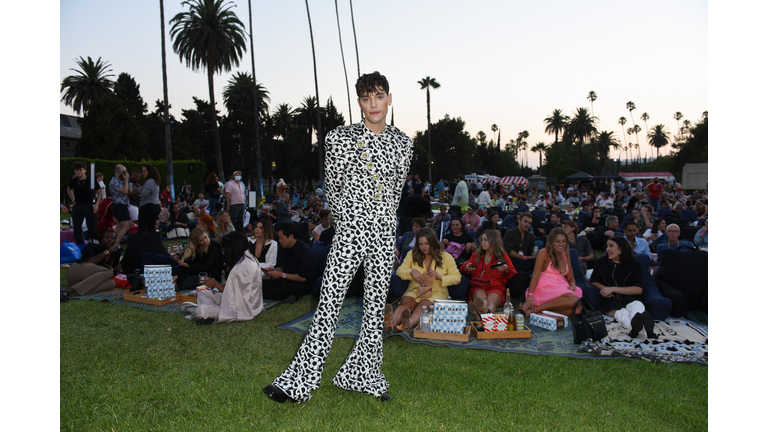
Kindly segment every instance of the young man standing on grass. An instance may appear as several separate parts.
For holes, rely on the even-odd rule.
[[[386,117],[392,98],[386,78],[377,71],[360,77],[356,84],[359,105],[365,116],[364,122],[338,128],[328,133],[325,143],[325,166],[326,196],[337,227],[323,278],[319,303],[309,331],[291,364],[264,392],[276,402],[304,402],[311,399],[311,391],[318,388],[324,365],[332,344],[342,303],[351,281],[361,263],[365,269],[363,318],[358,339],[346,360],[332,381],[337,387],[372,395],[383,401],[391,400],[387,391],[389,384],[381,371],[383,356],[382,336],[384,308],[388,291],[395,241],[396,211],[401,189],[406,179],[413,152],[413,144],[410,138],[396,128],[386,124]]]
[[[67,193],[73,203],[72,214],[72,220],[75,238],[77,244],[84,244],[82,225],[84,219],[92,239],[99,239],[100,236],[96,228],[96,218],[102,199],[102,191],[98,183],[95,184],[95,190],[91,191],[90,180],[86,173],[86,165],[82,162],[78,161],[73,164],[74,175],[67,186]],[[96,196],[96,202],[94,206],[93,199],[94,191]]]

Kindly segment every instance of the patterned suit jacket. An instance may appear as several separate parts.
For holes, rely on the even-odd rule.
[[[339,127],[328,133],[325,142],[325,171],[326,195],[333,217],[337,224],[349,224],[359,220],[376,220],[389,222],[392,228],[396,227],[396,212],[399,201],[401,189],[407,176],[413,153],[413,144],[410,138],[394,126],[387,125],[381,134],[376,135],[361,122],[356,124]]]

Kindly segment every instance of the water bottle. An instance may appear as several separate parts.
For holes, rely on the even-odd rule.
[[[422,306],[422,312],[420,318],[420,325],[421,331],[431,331],[430,318],[428,314],[426,306]]]

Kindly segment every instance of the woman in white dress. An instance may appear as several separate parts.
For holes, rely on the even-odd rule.
[[[222,237],[221,244],[228,271],[226,281],[224,285],[213,279],[207,277],[204,281],[206,287],[217,289],[221,292],[215,293],[209,289],[199,289],[197,297],[197,304],[186,302],[181,305],[182,310],[191,314],[191,319],[199,325],[208,325],[217,320],[221,323],[233,321],[248,321],[264,311],[263,303],[261,271],[257,260],[248,250],[249,241],[243,232],[232,232]]]

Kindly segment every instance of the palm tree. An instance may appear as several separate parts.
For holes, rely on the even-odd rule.
[[[349,119],[351,125],[353,121],[352,119],[351,102],[346,66],[343,49],[342,39],[339,16],[338,11],[338,0],[335,0],[335,7],[340,46],[342,60],[345,77],[346,87],[348,99],[349,113]]]
[[[324,158],[323,157],[323,142],[321,138],[322,136],[321,115],[321,111],[319,107],[319,91],[317,73],[316,59],[314,42],[311,21],[310,12],[308,4],[308,0],[305,0],[305,5],[307,10],[313,57],[313,63],[316,97],[316,101],[318,105],[318,109],[316,111],[316,128],[318,152],[319,174],[321,186],[324,184],[323,167]]]
[[[272,119],[278,132],[278,136],[282,137],[283,141],[285,141],[287,137],[289,128],[293,124],[295,112],[288,104],[283,103],[283,104],[278,105],[272,115]]]
[[[708,111],[704,111],[702,114],[702,118],[704,119],[708,119]]]
[[[350,9],[354,40],[355,42],[355,46],[357,65],[357,72],[358,80],[360,77],[360,62],[358,50],[358,46],[357,42],[355,26],[353,9],[352,0],[350,0]],[[363,112],[361,108],[360,112],[361,116],[361,121],[363,117]],[[393,119],[392,121],[394,126]]]
[[[224,103],[228,111],[234,111],[238,109],[246,109],[252,111],[254,104],[254,93],[257,95],[259,116],[267,117],[269,114],[269,107],[268,102],[270,102],[269,91],[261,84],[257,84],[254,92],[254,80],[250,73],[244,72],[236,72],[229,80],[223,92]]]
[[[527,151],[528,145],[527,141],[525,141],[529,136],[529,131],[525,130],[521,132],[521,133],[523,140],[522,145],[522,149],[526,152],[522,153],[524,154],[525,163],[526,167],[528,163]]]
[[[618,121],[618,122],[622,127],[622,131],[625,132],[624,128],[623,128],[627,121],[625,117],[622,116]],[[625,149],[626,147],[626,142],[627,140],[626,133],[624,133]]]
[[[260,117],[261,111],[259,104],[264,100],[263,95],[259,94],[259,85],[256,81],[253,36],[253,25],[251,0],[248,0],[249,12],[249,33],[252,69],[252,94],[251,98],[252,104],[252,110],[254,117],[254,141],[257,177],[257,181],[258,185],[257,190],[256,202],[260,204],[263,191],[263,181],[262,164],[260,140]],[[268,106],[263,115],[268,116]]]
[[[636,109],[634,102],[630,101],[626,103],[626,108],[629,110],[631,117],[633,125],[634,126],[635,124],[632,113],[633,110]]]
[[[174,185],[173,166],[172,147],[169,110],[167,77],[166,66],[165,28],[164,7],[163,0],[160,0],[161,41],[162,67],[163,95],[163,119],[165,140],[166,152],[166,180],[168,185]],[[171,199],[175,202],[175,188],[171,186]]]
[[[432,183],[431,172],[431,122],[430,109],[431,111],[430,102],[430,88],[436,89],[440,87],[440,84],[433,78],[427,76],[421,80],[417,82],[421,86],[420,89],[422,90],[426,89],[427,105],[427,112],[428,126],[427,130],[428,140],[428,157],[427,161],[428,167],[428,175],[430,183]]]
[[[559,135],[565,128],[567,121],[567,116],[563,116],[561,109],[554,109],[551,115],[545,118],[544,122],[546,125],[545,129],[545,133],[550,134],[555,134],[555,139],[554,144],[557,144]]]
[[[680,125],[680,119],[682,119],[684,117],[682,113],[678,111],[673,116],[674,119],[677,120],[678,124],[678,133],[681,134]]]
[[[543,152],[545,152],[548,148],[548,146],[543,142],[539,142],[531,148],[532,151],[540,153],[539,154],[539,174],[540,176],[542,172],[543,160]]]
[[[78,74],[68,76],[62,81],[60,92],[65,92],[61,100],[68,106],[72,107],[73,111],[78,114],[82,113],[87,113],[90,105],[94,100],[106,94],[110,94],[114,86],[114,82],[109,79],[114,74],[106,74],[112,70],[107,68],[112,66],[102,61],[100,56],[95,63],[89,55],[86,61],[82,56],[78,60],[74,60],[80,69],[69,68]]]
[[[500,142],[496,139],[496,135],[495,132],[497,132],[499,128],[498,127],[496,124],[493,124],[491,127],[491,129],[494,133],[494,137],[493,137],[496,142],[498,143]]]
[[[601,164],[601,173],[605,173],[605,163],[609,156],[611,149],[621,149],[621,145],[613,135],[613,132],[602,131],[593,141],[596,150]]]
[[[692,124],[693,123],[689,120],[687,119],[683,121],[683,130],[689,134],[690,134],[690,128]]]
[[[645,124],[646,128],[646,138],[647,140],[648,133],[648,129],[647,120],[650,118],[647,112],[644,112],[641,116],[641,120],[643,120]]]
[[[631,151],[633,147],[633,145],[631,142],[631,134],[635,133],[634,132],[634,128],[633,127],[629,127],[627,130],[627,134],[629,135],[629,141],[628,146],[629,152],[628,152],[630,161],[632,159],[632,155]]]
[[[317,116],[322,114],[321,113],[317,100],[314,96],[306,96],[303,100],[299,108],[294,111],[295,117],[299,123],[305,125],[310,136],[310,146],[311,144],[311,136],[316,127],[313,123]]]
[[[579,169],[582,169],[583,157],[582,159],[584,140],[593,136],[598,132],[595,126],[595,119],[586,108],[579,108],[574,112],[574,116],[570,123],[572,136],[578,142],[579,164]]]
[[[669,142],[669,136],[665,130],[664,131],[665,125],[659,124],[654,126],[648,133],[647,136],[648,143],[652,146],[657,148],[657,159],[659,156],[659,148],[666,146]]]
[[[596,92],[592,91],[590,91],[588,97],[586,98],[590,101],[591,105],[591,112],[594,117],[594,115],[593,102],[597,99],[597,95]]]
[[[172,26],[170,34],[173,41],[173,50],[194,72],[205,67],[208,77],[211,122],[214,132],[214,148],[219,178],[225,178],[224,174],[215,104],[213,73],[230,72],[233,66],[239,66],[239,61],[245,49],[245,30],[244,25],[231,10],[233,4],[230,0],[226,3],[222,0],[185,0],[181,6],[189,6],[189,11],[178,13],[170,22]]]

